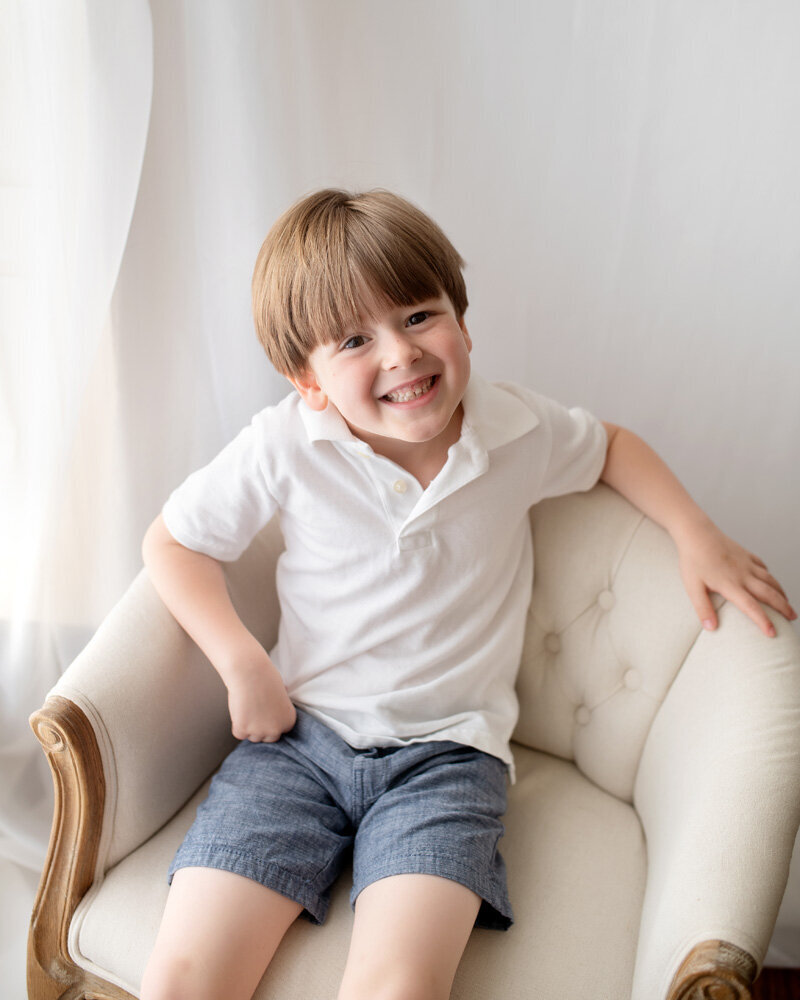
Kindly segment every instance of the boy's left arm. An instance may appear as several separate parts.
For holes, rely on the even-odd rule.
[[[604,422],[608,438],[606,462],[600,478],[669,532],[677,547],[682,580],[700,620],[707,629],[717,628],[717,617],[708,593],[716,592],[737,606],[757,624],[766,635],[774,636],[775,630],[759,602],[770,606],[792,621],[797,617],[780,585],[760,559],[723,534],[697,505],[667,466],[647,444],[630,431]]]

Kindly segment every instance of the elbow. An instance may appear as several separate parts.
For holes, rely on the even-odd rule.
[[[171,538],[163,520],[163,516],[159,514],[146,531],[142,542],[141,551],[143,561],[145,566],[149,568],[152,566],[153,558],[155,553],[164,543]]]
[[[605,430],[607,438],[606,457],[603,469],[600,475],[600,480],[606,483],[612,456],[612,447],[615,440],[621,429],[618,425],[603,421],[602,424]]]
[[[143,537],[141,545],[141,554],[144,565],[147,567],[149,563],[152,546],[152,535],[155,522],[153,522],[148,528]]]
[[[610,449],[612,442],[621,429],[619,426],[602,420],[602,426],[604,427],[607,437],[607,448]]]

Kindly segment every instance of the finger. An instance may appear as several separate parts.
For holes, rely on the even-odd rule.
[[[791,621],[797,618],[797,613],[792,606],[789,600],[789,596],[783,588],[772,575],[766,582],[780,594],[785,603],[786,607],[777,609]],[[773,603],[772,607],[776,607]]]
[[[699,578],[684,580],[688,595],[696,613],[704,628],[708,630],[714,630],[717,626],[717,616],[707,588]]]
[[[746,590],[738,590],[729,594],[723,594],[730,602],[734,604],[748,617],[756,624],[765,635],[773,638],[776,634],[775,628],[760,603]]]
[[[754,577],[747,587],[748,591],[762,603],[767,605],[777,611],[789,620],[796,618],[796,613],[792,607],[781,589]]]
[[[780,583],[765,569],[753,569],[753,575],[763,582],[769,585],[786,599],[788,604],[788,598]]]

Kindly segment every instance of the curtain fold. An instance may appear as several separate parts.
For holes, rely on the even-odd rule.
[[[40,868],[50,826],[49,777],[33,749],[26,718],[98,624],[82,600],[83,564],[92,562],[92,523],[84,523],[83,552],[76,552],[75,524],[63,518],[76,481],[92,480],[93,463],[81,440],[89,394],[102,390],[111,403],[114,383],[97,371],[109,333],[109,309],[132,217],[144,154],[152,90],[152,27],[146,0],[126,0],[110,5],[99,0],[73,0],[57,4],[19,0],[5,5],[6,91],[3,114],[15,141],[4,146],[4,203],[10,224],[4,227],[3,259],[14,263],[5,277],[1,334],[2,366],[0,537],[3,565],[0,598],[0,678],[3,722],[0,737],[0,855]]]

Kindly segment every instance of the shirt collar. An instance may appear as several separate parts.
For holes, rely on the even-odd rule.
[[[313,410],[299,397],[298,406],[300,416],[310,442],[323,441],[336,441],[357,442],[357,438],[351,432],[344,419],[336,408],[329,403],[323,411]]]
[[[539,418],[510,388],[500,383],[491,383],[473,372],[463,398],[464,416],[462,435],[465,426],[478,437],[486,451],[500,447],[524,435],[539,424]]]
[[[476,436],[487,451],[500,447],[520,437],[538,425],[539,419],[533,411],[509,389],[500,384],[493,384],[473,372],[463,398],[464,415],[462,436],[465,428]],[[359,443],[336,408],[329,404],[324,411],[314,411],[300,399],[299,412],[310,442],[326,440]]]

